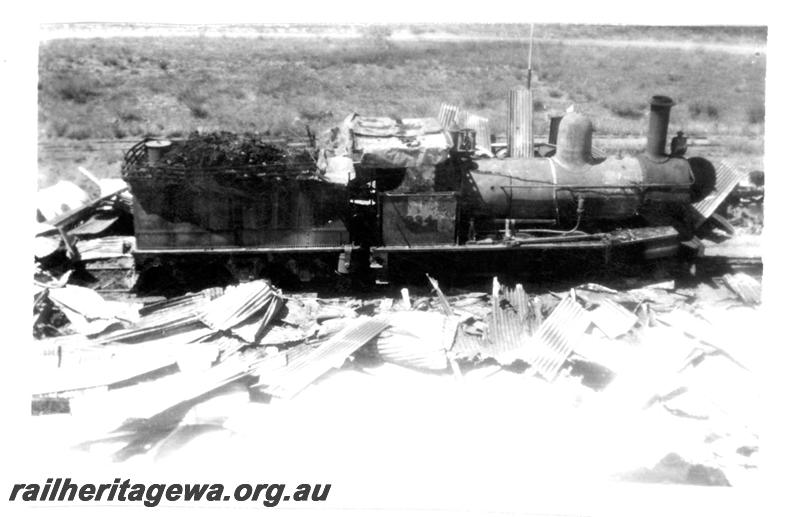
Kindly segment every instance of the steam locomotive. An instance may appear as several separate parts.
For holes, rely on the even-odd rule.
[[[527,156],[499,157],[472,128],[443,128],[438,120],[350,116],[313,146],[282,145],[280,159],[255,163],[191,166],[169,158],[187,141],[141,141],[126,153],[122,172],[134,195],[135,257],[141,270],[187,271],[186,264],[241,277],[267,276],[301,281],[350,275],[360,278],[390,278],[394,270],[451,277],[468,270],[543,272],[576,259],[622,264],[672,256],[693,250],[694,230],[703,218],[698,206],[717,190],[717,170],[708,160],[665,151],[672,100],[662,95],[651,98],[646,150],[635,156],[605,156],[592,145],[593,124],[586,116],[574,112],[552,119],[549,142],[532,142]]]

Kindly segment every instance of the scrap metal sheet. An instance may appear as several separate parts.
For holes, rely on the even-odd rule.
[[[377,341],[377,349],[379,353],[385,360],[414,367],[435,370],[443,370],[448,367],[446,351],[452,348],[459,323],[459,318],[432,312],[410,311],[392,313],[389,320],[392,326],[381,333]]]
[[[525,349],[520,358],[527,362],[543,377],[549,381],[554,380],[560,368],[572,352],[573,344],[578,342],[591,322],[589,315],[580,305],[569,296],[566,296],[545,320],[541,327],[535,332],[532,344]]]
[[[619,304],[609,299],[605,299],[600,301],[597,307],[589,312],[593,322],[608,338],[615,338],[627,333],[638,321],[636,315]]]
[[[530,340],[531,336],[525,332],[525,326],[517,311],[508,302],[503,303],[499,297],[493,297],[493,309],[488,324],[488,339],[483,346],[483,354],[493,357],[500,363],[506,365],[513,363],[519,356],[518,351]]]
[[[437,119],[441,127],[446,129],[453,125],[456,121],[459,115],[459,108],[454,105],[446,103],[441,103]]]
[[[390,325],[385,318],[375,317],[358,319],[346,328],[329,339],[316,345],[303,345],[294,347],[287,352],[287,365],[283,368],[270,370],[261,374],[259,387],[266,393],[276,397],[289,398],[294,396],[329,370],[340,366],[351,354],[374,338]]]
[[[733,167],[723,160],[719,164],[716,168],[716,182],[715,189],[707,196],[703,199],[690,205],[699,217],[695,226],[700,226],[705,220],[709,218],[720,205],[724,201],[734,188],[744,177],[745,173]]]
[[[478,115],[468,114],[465,118],[464,126],[468,129],[476,130],[475,143],[476,149],[483,152],[491,155],[491,144],[489,124],[489,119]]]
[[[761,303],[761,286],[757,280],[742,272],[734,274],[728,274],[724,275],[723,280],[728,287],[735,292],[744,303],[754,305]]]
[[[280,295],[267,281],[258,280],[227,288],[223,295],[208,303],[200,312],[200,320],[214,330],[227,330],[245,321],[269,305],[270,301],[275,297]]]

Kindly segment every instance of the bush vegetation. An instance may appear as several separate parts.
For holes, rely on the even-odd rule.
[[[494,131],[504,131],[508,89],[524,84],[527,74],[527,44],[518,41],[404,42],[390,40],[380,26],[355,39],[309,40],[182,37],[92,40],[53,40],[39,46],[40,89],[39,93],[40,123],[48,137],[118,138],[157,131],[187,133],[201,124],[204,128],[303,134],[306,123],[319,132],[354,111],[366,115],[435,116],[440,102],[456,103],[489,118]],[[765,56],[629,47],[598,47],[543,43],[534,48],[534,96],[542,110],[535,113],[537,128],[545,128],[547,115],[571,105],[593,117],[599,132],[643,134],[647,99],[654,94],[670,95],[679,103],[673,111],[673,121],[696,133],[713,129],[736,134],[743,125],[752,125],[759,133],[763,119]]]

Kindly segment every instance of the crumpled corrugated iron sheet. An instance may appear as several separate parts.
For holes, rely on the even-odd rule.
[[[626,333],[637,323],[638,319],[635,314],[619,304],[609,299],[599,300],[598,306],[589,312],[593,322],[608,338],[615,338]]]
[[[199,322],[198,311],[201,301],[197,298],[183,300],[180,304],[168,308],[164,308],[148,314],[130,327],[103,335],[97,341],[102,342],[140,342],[171,337],[181,334],[181,340],[185,342],[191,342],[211,335],[215,332]]]
[[[511,304],[518,314],[520,319],[524,322],[529,318],[529,297],[523,288],[521,284],[516,284],[515,288],[513,291],[506,287],[504,287],[504,296]]]
[[[66,285],[59,288],[48,289],[47,296],[69,319],[75,331],[85,335],[93,335],[101,333],[111,326],[125,322],[135,321],[137,315],[130,305],[118,302],[106,301],[95,291],[87,288],[74,285]]]
[[[279,296],[273,294],[266,302],[266,307],[263,315],[253,318],[249,318],[254,321],[246,321],[232,328],[231,331],[245,341],[255,344],[259,344],[268,331],[269,326],[275,318],[283,305],[283,299]]]
[[[761,303],[761,286],[759,282],[745,273],[740,272],[735,274],[727,274],[722,277],[724,282],[745,304],[755,305]]]
[[[218,335],[213,340],[207,341],[216,345],[219,351],[219,356],[220,360],[223,360],[234,355],[242,348],[248,344],[247,342],[234,336]]]
[[[699,216],[696,226],[700,226],[704,221],[710,217],[719,206],[727,197],[738,183],[744,178],[746,173],[735,168],[723,160],[721,160],[716,168],[716,182],[715,189],[707,196],[703,199],[692,204],[694,210]]]
[[[492,357],[500,363],[506,365],[510,364],[519,358],[519,351],[531,338],[527,319],[529,314],[528,307],[528,296],[519,284],[513,292],[504,288],[505,296],[500,296],[500,287],[495,280],[494,293],[492,300],[492,309],[487,322],[487,340],[482,343],[482,354]]]
[[[300,345],[287,350],[287,365],[279,369],[270,368],[260,374],[259,387],[267,394],[283,398],[291,398],[329,370],[340,366],[351,354],[374,338],[389,326],[388,320],[380,317],[360,317],[346,328],[329,339],[314,345]]]
[[[452,350],[453,357],[460,359],[473,359],[481,355],[483,351],[484,337],[467,332],[463,325],[458,328]]]
[[[63,347],[61,351],[61,363],[52,368],[38,368],[30,372],[31,388],[34,396],[51,395],[67,392],[110,386],[175,364],[179,349],[175,346],[164,346],[146,343],[133,346],[121,344],[115,345],[80,344],[76,347]]]
[[[448,365],[446,351],[452,348],[459,322],[459,318],[432,312],[409,311],[393,313],[389,317],[390,327],[380,334],[377,341],[377,349],[379,353],[385,360],[414,367],[435,370],[445,370]]]
[[[441,103],[437,118],[442,128],[446,130],[455,123],[459,115],[459,107],[452,104],[446,103]]]
[[[490,154],[491,152],[491,145],[489,123],[489,119],[481,116],[468,113],[465,117],[464,126],[468,129],[472,129],[476,131],[475,142],[476,150]]]
[[[180,339],[185,342],[192,342],[206,338],[218,331],[225,331],[264,310],[268,321],[262,321],[258,328],[263,330],[274,316],[273,300],[282,296],[263,279],[230,287],[217,297],[218,291],[207,291],[201,294],[188,296],[166,302],[154,311],[150,312],[137,323],[131,327],[102,336],[101,341],[138,342],[181,335]]]
[[[520,358],[531,365],[542,377],[549,381],[553,381],[561,367],[572,352],[572,346],[581,338],[591,321],[590,316],[570,295],[562,299],[562,300],[534,334],[532,342],[520,353]]]
[[[167,312],[175,310],[179,308],[198,307],[203,304],[220,296],[225,292],[221,287],[212,287],[201,291],[197,293],[191,293],[181,296],[151,303],[144,306],[139,312],[141,316],[144,316],[158,312]]]
[[[267,282],[263,280],[257,280],[226,288],[224,294],[205,305],[199,312],[199,320],[214,330],[227,330],[245,321],[269,305],[275,297],[282,298],[281,294]]]

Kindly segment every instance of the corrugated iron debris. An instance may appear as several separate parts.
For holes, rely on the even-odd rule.
[[[364,382],[367,393],[374,382],[391,382],[415,392],[444,380],[450,388],[470,390],[479,385],[545,390],[550,405],[573,404],[603,396],[610,401],[631,400],[637,411],[661,411],[671,419],[708,418],[702,410],[724,411],[726,423],[735,412],[725,400],[704,406],[696,401],[705,394],[695,383],[710,364],[749,374],[750,353],[729,343],[714,322],[721,316],[712,305],[697,304],[688,289],[670,281],[614,289],[598,284],[583,284],[561,291],[519,284],[505,286],[495,277],[488,292],[449,292],[430,276],[430,288],[398,289],[392,296],[326,298],[313,293],[285,294],[266,281],[258,280],[166,298],[111,301],[88,289],[68,284],[70,275],[40,280],[34,285],[35,327],[49,321],[54,336],[35,341],[38,360],[33,382],[33,413],[69,412],[73,418],[99,419],[102,425],[80,444],[92,451],[101,445],[114,462],[149,454],[159,462],[166,453],[184,445],[196,422],[223,430],[228,416],[203,417],[202,407],[215,401],[274,405],[277,412],[292,399],[313,400],[338,380]],[[732,311],[756,311],[757,278],[737,274],[720,278],[714,285],[714,299]],[[758,446],[748,434],[744,446]],[[53,314],[60,314],[64,321],[56,326]],[[713,464],[729,476],[730,468]]]

